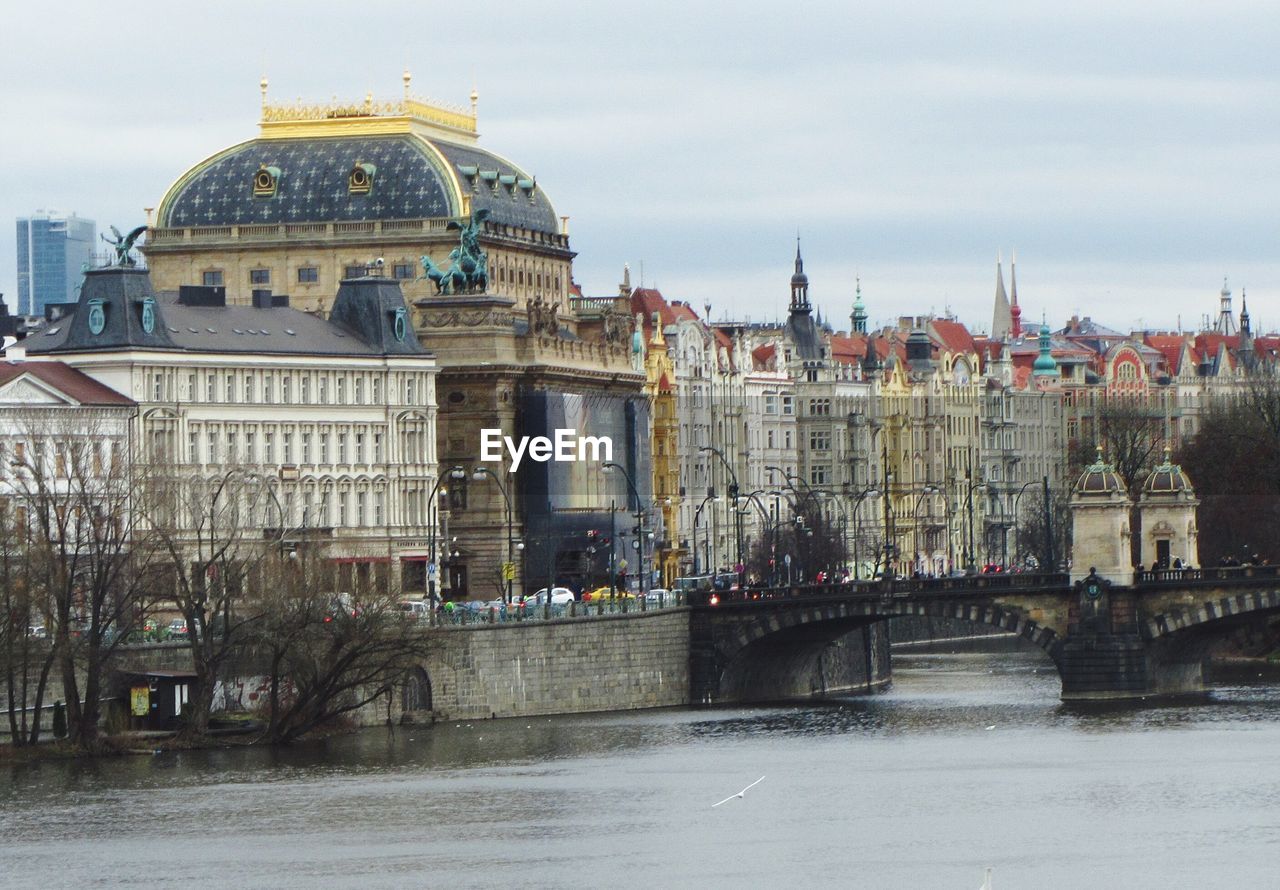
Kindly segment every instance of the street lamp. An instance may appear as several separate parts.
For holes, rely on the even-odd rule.
[[[974,491],[980,488],[985,489],[990,488],[986,482],[978,482],[969,484],[967,489],[965,507],[968,520],[968,545],[966,557],[966,567],[971,573],[976,571],[974,544],[974,525],[972,495]]]
[[[437,498],[442,497],[447,493],[447,489],[441,487],[447,475],[440,475],[436,480],[430,492],[428,500],[429,554],[430,563],[428,569],[428,602],[432,603],[436,602],[436,574],[438,570],[436,544],[438,528],[439,505]],[[447,478],[458,480],[464,480],[466,476],[465,470],[460,466],[452,466],[448,472]]]
[[[860,545],[861,541],[859,511],[861,503],[868,497],[880,497],[881,493],[876,487],[866,487],[855,499],[853,511],[853,518],[855,530],[854,541],[855,581],[860,579]]]
[[[713,489],[709,489],[707,496],[703,498],[695,511],[693,526],[694,526],[694,562],[693,573],[696,577],[699,573],[698,546],[698,534],[699,522],[703,509],[707,503],[718,503],[719,499]]]
[[[732,466],[722,451],[714,446],[701,446],[698,452],[709,452],[715,454],[728,472],[731,480],[728,491],[729,497],[734,510],[735,518],[735,535],[736,571],[738,575],[738,586],[740,590],[745,588],[743,573],[744,569],[742,554],[742,525],[738,502],[740,489],[738,479]]]
[[[494,480],[504,500],[506,511],[507,539],[507,557],[502,572],[505,583],[505,602],[510,605],[512,598],[512,582],[514,574],[514,546],[512,502],[506,488],[500,477],[487,467],[476,466],[473,470],[472,478],[476,481],[483,481],[486,475]]]
[[[924,500],[927,495],[939,493],[941,488],[927,483],[922,489],[918,496],[913,512],[913,524],[912,529],[913,535],[913,543],[916,549],[917,557],[920,552],[919,516],[920,508]],[[928,550],[926,542],[926,552]]]
[[[614,462],[605,462],[601,465],[604,471],[616,470],[621,472],[635,501],[638,521],[635,548],[638,552],[638,574],[642,573],[647,574],[643,544],[644,536],[644,506],[640,495],[629,472],[622,466]],[[648,581],[642,577],[640,594],[648,593]]]

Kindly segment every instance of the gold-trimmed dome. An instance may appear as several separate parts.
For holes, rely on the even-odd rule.
[[[1105,461],[1103,457],[1102,446],[1097,446],[1097,460],[1083,472],[1076,484],[1074,490],[1075,494],[1109,494],[1114,493],[1127,494],[1127,490],[1123,481],[1113,466]]]
[[[1194,490],[1189,480],[1179,465],[1171,464],[1170,451],[1167,447],[1164,454],[1164,461],[1151,472],[1143,486],[1144,493],[1156,495],[1165,494],[1179,494],[1186,493],[1194,496]]]

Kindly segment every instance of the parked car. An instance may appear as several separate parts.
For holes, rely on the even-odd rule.
[[[420,620],[424,620],[429,616],[430,612],[429,604],[424,601],[410,600],[402,600],[399,604],[399,608],[404,617]]]
[[[635,602],[636,596],[631,592],[619,589],[615,591],[608,586],[603,586],[583,594],[582,601],[590,603],[629,600]]]
[[[35,639],[46,639],[48,635],[45,626],[41,625],[33,625],[28,627],[28,636]]]
[[[551,605],[566,605],[576,600],[573,591],[564,587],[554,587],[551,591]],[[543,605],[547,604],[547,588],[542,588],[535,593],[525,597],[522,603],[526,606]]]
[[[653,606],[665,606],[674,605],[676,600],[676,593],[662,588],[654,588],[647,592],[645,596],[646,604]]]
[[[186,619],[182,618],[175,618],[170,623],[166,629],[165,635],[166,639],[187,639],[189,636],[189,629]]]

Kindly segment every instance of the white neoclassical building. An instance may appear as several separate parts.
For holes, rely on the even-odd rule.
[[[418,342],[397,282],[376,276],[343,281],[327,319],[288,307],[288,298],[259,291],[251,305],[228,305],[221,287],[182,287],[175,293],[154,293],[146,269],[111,267],[88,272],[76,312],[24,342],[28,356],[61,361],[137,403],[130,434],[139,457],[154,466],[174,466],[181,477],[209,480],[237,473],[267,489],[255,519],[265,537],[323,542],[326,554],[363,574],[382,564],[411,591],[425,589],[436,515],[428,506],[437,479],[435,360]]]

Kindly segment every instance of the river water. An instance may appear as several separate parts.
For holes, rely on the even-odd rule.
[[[990,865],[996,890],[1071,888],[1256,888],[1280,886],[1280,686],[1258,682],[1220,687],[1204,698],[1144,707],[1069,708],[1057,700],[1057,677],[1041,654],[1012,649],[1000,652],[895,656],[895,685],[883,695],[818,705],[629,713],[372,730],[281,751],[245,749],[135,757],[88,763],[48,763],[11,769],[0,778],[0,887],[378,888],[383,887],[681,888],[757,887],[976,888]],[[711,805],[764,776],[742,799]]]

